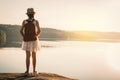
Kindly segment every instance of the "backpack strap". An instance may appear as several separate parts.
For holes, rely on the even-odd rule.
[[[23,21],[24,25],[28,23],[28,22],[32,22],[36,27],[37,25],[37,20],[33,19],[31,21],[28,19],[27,19]]]

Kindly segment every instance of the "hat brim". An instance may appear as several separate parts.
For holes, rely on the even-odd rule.
[[[35,14],[35,12],[28,12],[25,14]]]

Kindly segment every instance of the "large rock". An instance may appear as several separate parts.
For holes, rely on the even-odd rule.
[[[0,80],[76,80],[74,79],[73,79],[62,76],[56,74],[50,73],[38,73],[37,77],[33,77],[31,76],[27,77],[23,76],[23,73],[0,73]]]

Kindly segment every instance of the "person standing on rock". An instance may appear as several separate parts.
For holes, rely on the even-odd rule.
[[[37,75],[36,66],[36,53],[40,48],[39,40],[38,35],[39,37],[41,30],[40,32],[40,28],[38,20],[37,21],[34,17],[35,13],[33,8],[28,8],[27,11],[27,13],[26,13],[28,17],[28,19],[24,20],[23,21],[22,26],[20,30],[20,32],[23,38],[22,49],[26,51],[26,68],[25,75],[28,76],[29,74],[30,61],[30,57],[32,54],[32,58],[33,70],[33,76],[36,76]]]

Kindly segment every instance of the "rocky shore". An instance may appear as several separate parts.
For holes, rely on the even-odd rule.
[[[35,77],[31,76],[25,77],[27,76],[23,76],[23,73],[0,73],[0,80],[75,80],[77,79],[66,78],[68,77],[61,76],[57,74],[49,73],[37,73],[39,74]]]

